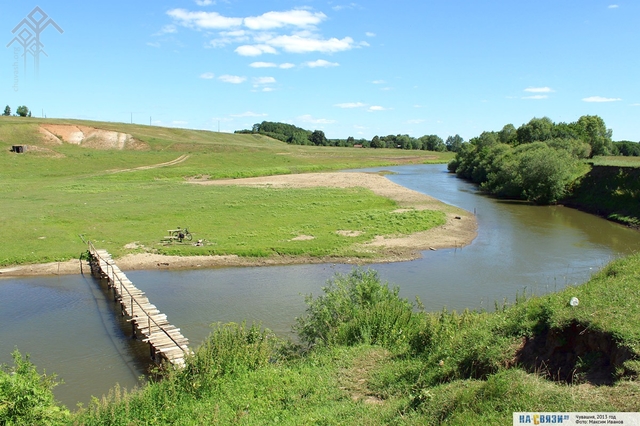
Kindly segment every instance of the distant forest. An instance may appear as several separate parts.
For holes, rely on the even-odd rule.
[[[319,130],[310,131],[293,125],[284,123],[264,121],[253,125],[252,129],[238,130],[234,133],[247,134],[262,134],[287,143],[297,145],[307,145],[345,147],[382,148],[397,149],[459,152],[465,142],[463,138],[457,134],[453,136],[449,136],[444,140],[436,134],[422,136],[417,138],[404,134],[381,136],[376,135],[370,140],[361,138],[357,139],[351,136],[345,139],[327,139],[323,131]],[[578,129],[575,123],[568,124],[562,123],[550,125],[551,120],[546,117],[542,119],[533,118],[529,123],[521,125],[517,130],[512,124],[506,125],[501,132],[488,132],[500,136],[506,142],[503,138],[520,134],[521,138],[545,138],[549,135],[525,135],[538,121],[545,125],[541,127],[553,127],[553,137],[562,137],[577,138]],[[606,152],[611,155],[640,156],[640,143],[627,141],[612,142],[609,134]]]
[[[417,138],[406,135],[400,135],[374,136],[371,140],[363,139],[356,139],[350,136],[346,139],[327,139],[323,131],[319,130],[310,131],[296,126],[284,123],[263,121],[262,123],[254,124],[252,130],[239,130],[234,133],[253,134],[262,134],[290,144],[304,145],[375,148],[410,149],[416,150],[443,151],[450,151],[457,152],[465,141],[458,135],[450,136],[445,140],[436,135],[427,135]]]

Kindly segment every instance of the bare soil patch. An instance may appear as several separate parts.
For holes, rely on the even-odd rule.
[[[633,375],[623,367],[626,360],[635,359],[630,348],[619,346],[614,336],[610,333],[591,329],[588,325],[573,322],[563,329],[547,329],[532,338],[524,338],[521,346],[517,351],[514,363],[521,365],[529,371],[543,376],[551,380],[573,384],[588,383],[594,385],[611,385],[622,377]]]
[[[342,368],[340,372],[339,381],[341,389],[348,392],[352,400],[374,405],[382,405],[385,401],[373,392],[369,387],[369,382],[371,374],[378,366],[386,361],[391,354],[385,348],[373,348],[362,356],[355,359],[353,364],[348,368]]]
[[[43,137],[45,144],[56,145],[61,145],[64,143],[79,145],[84,147],[102,150],[141,150],[149,148],[147,144],[134,138],[129,134],[105,130],[85,126],[45,124],[40,126],[39,130]]]
[[[347,237],[356,237],[362,235],[362,232],[360,231],[344,230],[339,230],[335,232],[339,235]]]
[[[315,239],[315,237],[307,235],[300,235],[292,239],[292,241],[306,241]]]

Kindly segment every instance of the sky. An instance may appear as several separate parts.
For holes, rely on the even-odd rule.
[[[484,131],[499,130],[509,122],[517,127],[536,117],[546,116],[557,122],[573,122],[583,115],[599,115],[613,131],[613,140],[640,140],[640,0],[423,0],[369,1],[315,0],[148,0],[96,2],[39,0],[5,1],[0,8],[0,106],[9,105],[14,113],[18,105],[27,105],[36,117],[85,119],[233,132],[266,120],[288,123],[311,130],[323,130],[328,138],[366,138],[394,134],[451,136],[459,133],[466,141]]]

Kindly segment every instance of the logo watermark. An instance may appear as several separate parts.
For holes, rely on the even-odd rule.
[[[24,65],[24,73],[26,77],[27,61],[29,55],[33,57],[34,70],[34,74],[37,78],[39,74],[40,54],[49,55],[43,50],[44,45],[41,40],[41,35],[45,29],[51,26],[61,34],[65,31],[39,7],[37,5],[11,32],[16,36],[7,44],[7,48],[16,43],[22,47],[22,53]],[[13,65],[14,71],[14,82],[13,87],[14,91],[19,91],[19,66],[20,46],[14,46],[14,61]]]

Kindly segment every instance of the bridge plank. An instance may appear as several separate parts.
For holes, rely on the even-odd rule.
[[[120,302],[123,312],[129,317],[127,321],[131,322],[135,328],[136,332],[146,337],[141,341],[151,344],[155,350],[176,367],[184,367],[185,363],[184,359],[185,355],[191,352],[188,346],[188,339],[180,333],[180,329],[169,323],[166,315],[161,313],[159,309],[149,301],[144,292],[138,289],[116,265],[108,251],[101,249],[95,249],[90,242],[89,246],[91,254],[102,275],[108,279],[110,287],[114,289],[117,298]]]

